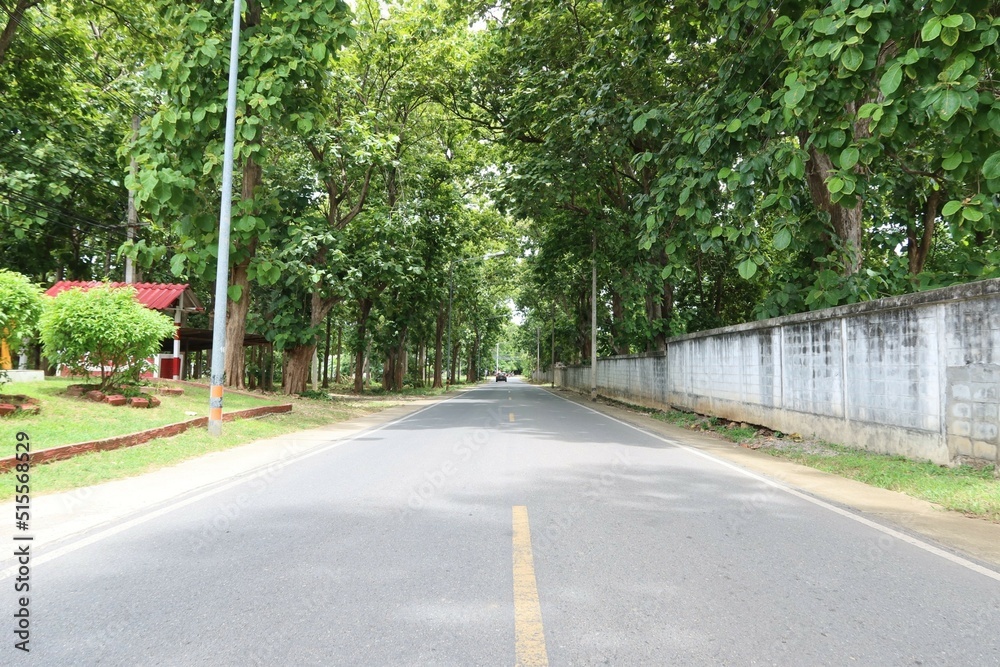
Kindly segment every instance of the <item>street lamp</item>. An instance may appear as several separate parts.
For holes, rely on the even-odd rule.
[[[233,160],[237,95],[241,8],[241,0],[234,0],[231,40],[226,119],[224,142],[223,175],[220,210],[220,228],[217,255],[216,285],[210,384],[210,403],[207,430],[211,436],[221,436],[222,420],[226,316],[229,267],[230,224],[233,174]]]
[[[453,302],[454,286],[453,270],[454,264],[475,261],[480,261],[505,255],[506,251],[499,251],[481,256],[456,259],[451,260],[449,264],[449,293],[448,316],[446,362],[445,366],[446,370],[446,386],[450,386],[451,382],[451,357],[452,353],[451,342],[451,314]]]

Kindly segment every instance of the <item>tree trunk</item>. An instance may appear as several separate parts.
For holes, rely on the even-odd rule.
[[[336,359],[337,359],[334,383],[339,384],[341,380],[341,365],[342,343],[343,324],[338,324],[337,352]]]
[[[250,284],[248,276],[248,266],[255,254],[258,241],[254,240],[247,245],[244,258],[236,265],[232,267],[230,274],[230,286],[238,286],[242,289],[239,301],[227,300],[227,317],[224,373],[226,385],[239,389],[244,387],[244,371],[245,359],[243,345],[250,300]],[[257,188],[262,181],[262,170],[252,157],[248,157],[243,165],[243,180],[240,198],[245,201],[253,199]]]
[[[810,148],[808,161],[806,167],[806,176],[812,200],[817,210],[829,214],[831,224],[840,248],[844,253],[844,275],[853,275],[859,271],[862,263],[862,202],[860,196],[856,196],[856,202],[853,207],[848,208],[833,202],[826,182],[835,170],[830,157],[814,148]]]
[[[357,323],[357,340],[354,385],[354,393],[359,394],[363,393],[364,387],[364,377],[366,354],[367,321],[373,304],[371,300],[362,298],[359,302],[359,315]]]
[[[616,355],[623,355],[629,353],[629,347],[624,338],[624,303],[621,294],[617,291],[612,291],[612,320],[611,324],[612,340],[612,346]]]
[[[8,20],[2,33],[0,33],[0,68],[4,63],[8,49],[27,9],[31,8],[41,3],[41,0],[18,0],[13,9],[8,11],[6,2],[2,5],[8,17]]]
[[[672,283],[664,283],[661,304],[661,313],[664,323],[662,337],[663,341],[662,348],[659,348],[659,351],[666,351],[666,340],[669,336],[669,325],[672,315],[674,300],[674,287]]]
[[[417,354],[417,364],[420,370],[420,376],[421,386],[425,386],[427,381],[426,366],[426,343],[422,340],[419,344]]]
[[[396,362],[394,370],[393,380],[394,390],[400,392],[403,388],[406,370],[407,350],[406,345],[407,333],[407,329],[405,326],[401,332],[396,353]]]
[[[931,248],[935,227],[935,221],[938,215],[941,197],[941,190],[935,190],[929,195],[923,211],[923,229],[920,239],[917,238],[916,219],[916,211],[912,212],[908,227],[908,241],[907,248],[909,271],[911,280],[915,281],[918,274],[922,272]]]
[[[299,345],[292,348],[288,353],[282,379],[282,388],[285,394],[303,393],[306,389],[312,359],[316,349],[316,345]]]
[[[439,306],[439,310],[436,322],[435,339],[435,353],[433,383],[432,388],[443,388],[442,377],[442,356],[443,338],[446,322],[446,314],[443,306]]]
[[[395,374],[396,362],[396,350],[391,348],[387,351],[384,363],[382,382],[382,388],[386,391],[392,391]]]
[[[244,389],[244,380],[245,352],[243,344],[246,331],[246,319],[249,311],[250,297],[250,285],[247,272],[249,259],[232,268],[230,280],[230,286],[238,286],[242,289],[240,298],[237,302],[227,298],[226,337],[224,366],[225,384],[236,389]]]
[[[468,370],[468,382],[478,381],[479,377],[479,357],[481,342],[481,338],[478,327],[474,325],[473,330],[474,334],[473,345],[470,351],[470,360]]]
[[[310,342],[292,347],[288,354],[290,364],[294,363],[294,374],[288,378],[283,377],[282,386],[285,394],[296,394],[305,391],[313,356],[317,348],[317,342],[315,338]],[[322,324],[331,310],[340,300],[335,298],[324,298],[317,292],[313,292],[310,297],[310,328],[315,329]],[[305,376],[298,373],[298,364],[305,358]]]
[[[455,384],[457,380],[458,376],[457,364],[461,347],[460,342],[455,342],[453,348],[450,352],[449,377],[449,384]]]

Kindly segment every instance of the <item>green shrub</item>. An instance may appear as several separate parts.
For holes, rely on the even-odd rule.
[[[0,269],[0,338],[7,340],[13,354],[20,349],[22,339],[33,334],[43,308],[42,290],[22,274]]]
[[[159,351],[162,340],[173,337],[174,325],[171,319],[141,305],[136,299],[133,288],[112,288],[104,286],[88,290],[70,289],[47,301],[39,322],[44,353],[51,361],[68,366],[74,374],[88,374],[90,368],[99,367],[101,372],[101,390],[137,382],[148,358]]]

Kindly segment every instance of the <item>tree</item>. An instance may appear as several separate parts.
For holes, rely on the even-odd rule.
[[[243,340],[251,299],[251,274],[275,283],[279,276],[273,264],[259,271],[257,253],[284,223],[276,204],[273,180],[275,162],[270,141],[282,133],[309,132],[313,117],[323,115],[323,91],[330,81],[328,66],[352,34],[349,7],[341,0],[247,0],[241,28],[237,137],[234,155],[240,166],[240,193],[233,209],[230,277],[228,286],[225,376],[227,384],[239,387],[243,381]],[[160,3],[168,24],[176,27],[170,37],[171,48],[162,60],[147,69],[151,85],[163,93],[160,108],[143,126],[135,151],[140,167],[139,178],[128,181],[137,191],[137,200],[161,227],[170,228],[176,240],[171,265],[174,274],[205,274],[215,255],[218,239],[216,194],[220,189],[223,144],[220,128],[225,115],[226,81],[217,74],[226,70],[230,19],[222,12],[211,12],[200,2],[170,2]]]
[[[40,288],[30,282],[28,278],[18,273],[0,269],[0,341],[10,341],[11,352],[16,352],[20,347],[21,340],[34,334],[42,308],[42,293]]]
[[[158,352],[163,340],[171,338],[174,333],[174,324],[170,318],[145,307],[137,301],[134,289],[103,286],[85,290],[76,288],[65,291],[47,301],[39,322],[44,353],[54,363],[67,365],[75,375],[88,375],[95,367],[100,369],[100,390],[137,382],[147,358]]]
[[[126,193],[116,150],[129,133],[131,116],[143,113],[145,98],[137,79],[154,40],[146,35],[155,31],[155,19],[144,5],[122,6],[119,0],[81,1],[0,4],[0,22],[9,9],[8,29],[18,23],[17,38],[12,37],[0,68],[0,235],[0,264],[32,276],[35,280],[100,278],[120,269],[115,250],[126,240]]]

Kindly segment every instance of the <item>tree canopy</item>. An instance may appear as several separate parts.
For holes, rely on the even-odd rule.
[[[590,272],[597,266],[598,353],[617,354],[662,350],[670,335],[995,276],[1000,265],[1000,105],[994,80],[1000,57],[1000,4],[991,0],[674,0],[587,0],[542,2],[250,0],[242,13],[234,215],[227,311],[227,381],[239,387],[245,378],[244,333],[262,334],[282,354],[284,390],[303,392],[316,350],[328,351],[328,330],[343,332],[358,392],[373,374],[387,390],[415,383],[441,384],[479,375],[484,350],[502,340],[521,348],[526,360],[577,362],[590,358]],[[133,258],[147,279],[185,280],[210,303],[216,257],[229,20],[223,3],[17,0],[0,4],[0,265],[43,283],[62,278],[120,278],[125,257]],[[131,232],[126,206],[131,191],[139,208]],[[512,303],[521,326],[508,330]]]

